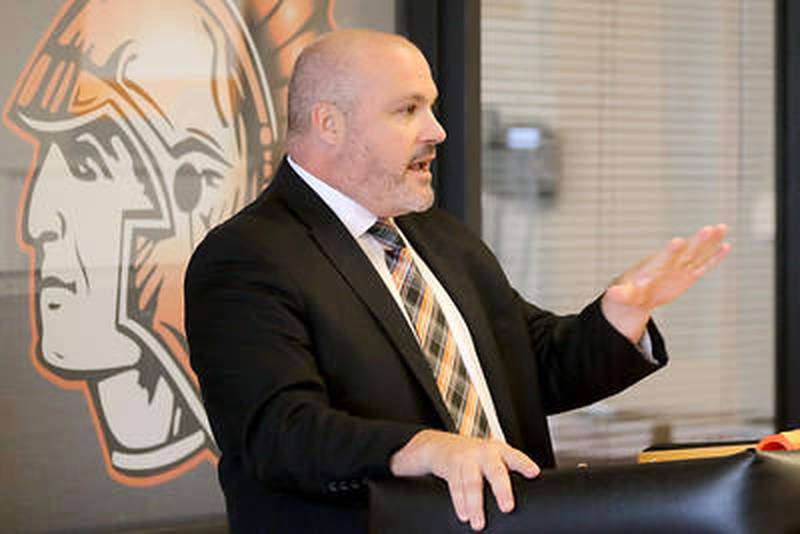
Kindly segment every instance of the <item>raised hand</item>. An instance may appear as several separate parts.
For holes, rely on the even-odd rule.
[[[707,272],[721,262],[730,250],[730,245],[723,241],[728,230],[725,224],[702,228],[689,239],[677,238],[672,239],[663,250],[643,260],[616,279],[607,290],[602,301],[602,308],[606,317],[618,330],[636,344],[640,340],[653,309],[672,301],[682,294]]]

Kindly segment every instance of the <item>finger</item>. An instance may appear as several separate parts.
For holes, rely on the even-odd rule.
[[[520,473],[527,478],[534,478],[540,474],[540,468],[533,460],[521,451],[509,446],[501,454],[504,461],[509,470]]]
[[[469,518],[466,508],[466,504],[464,498],[464,494],[463,487],[461,483],[461,478],[460,473],[455,477],[446,478],[450,494],[451,500],[453,504],[456,515],[461,522],[466,522]]]
[[[479,530],[483,529],[485,522],[483,506],[483,476],[477,464],[474,463],[462,464],[461,471],[462,479],[461,483],[463,488],[466,514],[473,530]]]
[[[668,269],[677,263],[679,258],[684,254],[687,247],[687,241],[679,237],[675,237],[669,241],[664,248],[651,257],[646,259],[633,269],[631,280],[639,286],[644,285],[649,282],[654,273]]]
[[[693,276],[700,277],[718,265],[728,254],[731,248],[728,243],[723,243],[715,254],[701,265],[692,271]]]
[[[730,245],[726,243],[725,244],[721,244],[717,247],[711,250],[703,252],[702,256],[695,258],[685,266],[686,269],[693,273],[698,271],[715,258],[722,252],[723,246],[729,249]]]
[[[669,268],[673,266],[685,252],[689,245],[689,242],[685,239],[681,237],[674,237],[669,242],[657,259],[656,266],[661,269]]]
[[[707,226],[700,229],[695,235],[690,238],[688,246],[681,259],[681,265],[690,269],[698,266],[706,261],[714,255],[718,249],[727,232],[727,227],[723,225]]]
[[[498,507],[501,511],[507,513],[513,510],[514,506],[514,500],[512,488],[506,465],[498,456],[495,461],[491,462],[488,466],[484,466],[483,473],[489,484],[495,497]]]
[[[693,257],[690,258],[687,266],[690,270],[694,270],[709,261],[717,255],[723,245],[723,240],[727,232],[727,227],[724,225],[719,225],[713,228],[705,243],[698,247],[693,253]]]

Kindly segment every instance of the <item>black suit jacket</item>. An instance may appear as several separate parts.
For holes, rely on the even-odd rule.
[[[206,408],[221,451],[219,473],[233,532],[358,532],[366,530],[364,483],[369,477],[388,477],[390,456],[422,428],[453,429],[453,423],[437,391],[433,376],[402,313],[358,244],[334,214],[284,161],[268,190],[239,214],[210,232],[192,256],[185,281],[186,327],[193,367],[198,376]],[[528,453],[543,468],[554,464],[545,415],[588,404],[620,391],[666,362],[663,342],[653,324],[648,326],[659,365],[650,363],[604,319],[597,300],[577,315],[557,316],[523,301],[510,286],[493,255],[478,238],[445,212],[434,209],[397,218],[397,224],[452,297],[469,327],[505,435],[510,444]]]

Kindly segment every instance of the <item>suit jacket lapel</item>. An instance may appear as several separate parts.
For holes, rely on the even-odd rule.
[[[521,443],[521,430],[513,405],[509,390],[509,386],[499,354],[498,348],[491,330],[489,320],[480,304],[480,300],[474,281],[468,277],[465,269],[461,268],[458,258],[447,253],[451,248],[444,242],[437,244],[432,243],[430,236],[431,229],[422,227],[414,215],[395,219],[396,221],[417,252],[436,276],[458,308],[471,333],[479,361],[488,386],[506,439],[513,443]]]
[[[448,430],[454,430],[455,426],[439,393],[432,373],[413,333],[410,329],[405,318],[361,248],[338,218],[318,196],[291,168],[284,160],[269,189],[269,194],[282,200],[294,215],[307,226],[311,237],[358,296],[376,318],[388,337],[400,353],[431,400],[437,413]]]

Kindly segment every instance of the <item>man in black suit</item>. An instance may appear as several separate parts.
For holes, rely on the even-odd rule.
[[[621,390],[667,363],[663,343],[649,316],[652,309],[677,297],[726,255],[725,226],[707,227],[688,240],[676,239],[628,272],[577,315],[557,316],[525,302],[509,285],[494,257],[479,239],[433,204],[430,164],[446,134],[432,112],[438,93],[423,55],[404,38],[372,31],[350,30],[332,33],[306,48],[298,59],[289,89],[288,154],[265,194],[233,218],[210,233],[194,254],[186,277],[186,325],[192,360],[222,457],[218,468],[234,532],[357,532],[366,530],[364,480],[370,477],[434,475],[447,481],[458,518],[480,531],[485,525],[482,487],[486,479],[502,511],[514,509],[509,470],[531,478],[554,463],[545,415],[591,403]]]

